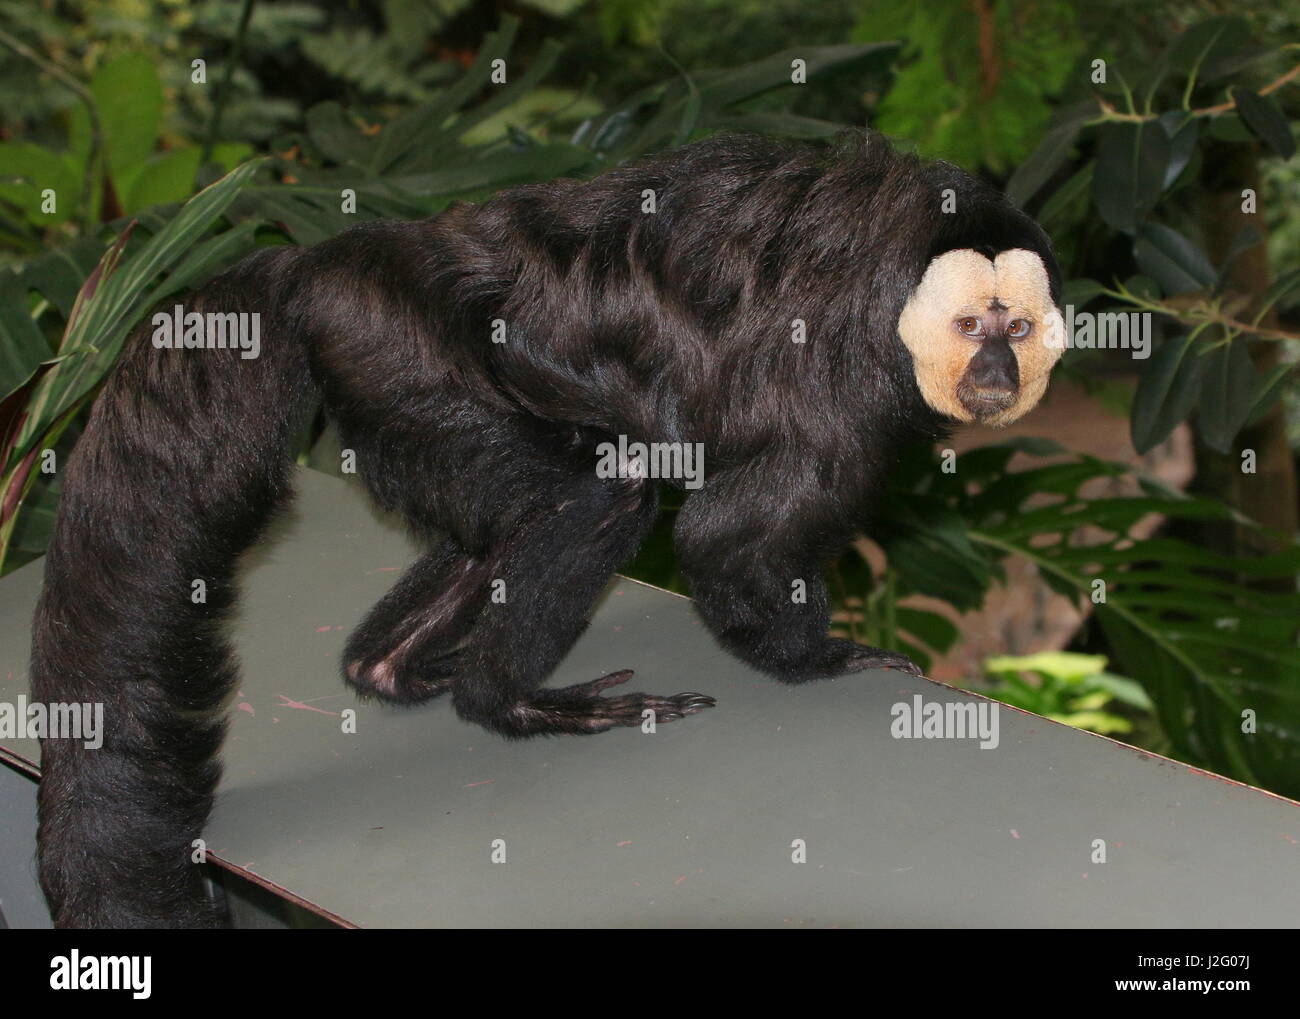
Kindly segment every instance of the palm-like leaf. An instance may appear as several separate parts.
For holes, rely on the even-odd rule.
[[[1014,554],[1029,559],[1052,588],[1095,613],[1123,672],[1139,680],[1153,699],[1160,723],[1180,757],[1290,795],[1300,791],[1300,594],[1295,593],[1294,578],[1300,567],[1300,545],[1272,555],[1230,558],[1174,538],[1133,540],[1134,528],[1153,514],[1182,519],[1229,518],[1231,510],[1207,500],[1187,498],[1148,483],[1144,495],[1087,497],[1079,493],[1086,482],[1126,474],[1127,467],[1087,457],[1013,473],[1006,462],[1026,444],[1013,443],[976,450],[958,459],[955,472],[918,471],[886,506],[900,507],[881,521],[882,544],[899,574],[900,590],[948,597],[951,585],[990,577],[998,562]],[[967,544],[954,543],[950,531],[960,520]],[[978,604],[990,580],[966,592]],[[1104,601],[1093,602],[1096,580],[1104,581]],[[1282,588],[1258,586],[1261,581],[1280,581]],[[1034,445],[1033,452],[1053,452],[1052,446]],[[924,558],[911,554],[918,545],[926,549]],[[1256,733],[1242,719],[1255,721]]]

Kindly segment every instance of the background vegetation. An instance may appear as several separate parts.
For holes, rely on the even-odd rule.
[[[525,0],[505,6],[458,0],[389,0],[374,4],[154,0],[0,1],[0,569],[13,569],[42,552],[58,496],[58,465],[129,330],[154,302],[194,286],[259,245],[316,242],[366,217],[420,217],[525,181],[591,174],[635,156],[728,128],[816,140],[865,123],[998,182],[1052,232],[1070,281],[1066,299],[1078,309],[1150,311],[1158,329],[1155,356],[1135,362],[1114,351],[1069,350],[1060,371],[1129,417],[1134,448],[1146,452],[1188,421],[1195,437],[1197,477],[1191,492],[1176,492],[1130,468],[1035,439],[973,449],[944,469],[930,448],[910,452],[873,527],[883,564],[850,551],[833,568],[841,624],[857,637],[929,660],[959,640],[951,615],[918,607],[915,594],[971,610],[1001,581],[1008,556],[1027,556],[1047,584],[1079,604],[1088,618],[1069,653],[988,662],[994,695],[1055,718],[1129,739],[1255,784],[1300,797],[1300,693],[1295,368],[1300,330],[1300,174],[1293,159],[1300,92],[1300,8],[1295,2],[1013,3],[1006,0],[811,3],[805,0]],[[668,543],[673,507],[630,572],[665,586],[680,587]],[[303,457],[329,460],[329,437],[313,430]],[[1129,479],[1128,489],[1084,495],[1106,479]],[[507,84],[489,81],[496,58],[508,60]],[[356,213],[339,210],[343,187],[356,189]],[[793,59],[807,61],[807,84],[791,83]],[[1154,537],[1134,535],[1155,513],[1163,523]]]

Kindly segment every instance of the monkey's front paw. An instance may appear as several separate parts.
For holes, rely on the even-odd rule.
[[[530,733],[592,733],[605,731],[616,726],[640,726],[644,720],[646,710],[653,711],[655,723],[673,721],[716,705],[716,701],[710,696],[692,692],[668,696],[633,693],[610,697],[600,696],[603,690],[625,683],[634,673],[630,670],[622,670],[588,682],[556,690],[541,690],[513,709],[513,722]]]
[[[847,641],[835,640],[836,645],[843,655],[843,672],[855,672],[873,669],[893,669],[917,676],[922,676],[923,672],[911,659],[900,653]]]
[[[850,659],[851,668],[855,671],[874,669],[892,669],[919,677],[924,675],[922,669],[908,657],[900,653],[875,648],[863,647],[861,652]]]

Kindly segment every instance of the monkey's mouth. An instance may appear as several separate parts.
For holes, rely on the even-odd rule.
[[[981,388],[973,386],[959,386],[957,394],[958,400],[964,409],[977,421],[983,421],[996,416],[1008,409],[1015,403],[1018,395],[1014,389],[996,388]]]

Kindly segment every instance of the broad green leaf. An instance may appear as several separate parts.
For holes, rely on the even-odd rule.
[[[252,145],[241,142],[224,142],[214,145],[211,155],[211,161],[220,167],[223,174],[234,170],[237,166],[254,157],[255,151]]]
[[[990,581],[989,573],[984,564],[956,554],[943,542],[934,540],[933,534],[917,533],[898,540],[884,543],[891,567],[895,568],[908,589],[944,599],[963,611],[977,608]]]
[[[708,106],[715,108],[730,105],[791,83],[793,60],[800,59],[806,62],[808,80],[833,71],[864,73],[867,69],[888,67],[899,50],[897,42],[879,42],[864,45],[844,44],[793,48],[735,68],[697,75],[700,92]]]
[[[1101,126],[1096,168],[1092,184],[1093,201],[1104,221],[1114,229],[1131,235],[1153,207],[1162,192],[1170,159],[1171,141],[1163,127],[1154,120],[1138,123],[1108,123]]]
[[[125,211],[130,214],[158,205],[183,201],[193,193],[195,176],[199,167],[200,151],[196,146],[170,152],[151,161],[142,167],[124,204]]]
[[[1023,207],[1066,162],[1073,151],[1078,135],[1088,118],[1096,113],[1096,103],[1090,100],[1075,105],[1058,116],[1058,121],[1031,155],[1013,173],[1006,186],[1007,195],[1017,207]]]
[[[1276,155],[1288,160],[1295,152],[1296,146],[1290,122],[1273,96],[1263,96],[1241,86],[1235,86],[1230,91],[1238,112],[1247,125]]]
[[[482,188],[498,188],[528,181],[562,175],[588,165],[591,157],[584,149],[562,143],[534,147],[521,153],[505,152],[493,154],[461,167],[425,174],[401,175],[390,178],[390,183],[417,195],[455,195]]]
[[[590,118],[602,112],[602,104],[592,97],[571,90],[537,86],[511,97],[511,102],[482,119],[460,137],[461,144],[470,148],[487,145],[506,138],[517,139],[516,146],[540,144],[555,133],[553,129],[557,121],[571,122],[580,118]]]
[[[1068,683],[1074,683],[1101,672],[1108,665],[1105,655],[1089,655],[1063,651],[1046,651],[1022,656],[993,656],[984,661],[985,670],[996,672],[1010,672],[1029,671],[1057,677]]]
[[[195,245],[184,257],[143,300],[144,307],[151,307],[164,298],[208,279],[218,271],[230,265],[253,249],[257,222],[247,221]]]
[[[1199,123],[1197,119],[1180,110],[1167,112],[1159,117],[1158,121],[1170,138],[1170,148],[1163,186],[1166,190],[1171,187],[1189,163],[1194,153],[1199,134]]]
[[[1261,300],[1256,320],[1258,322],[1271,307],[1281,301],[1293,290],[1300,286],[1300,269],[1294,269],[1284,274],[1274,281],[1265,292]]]
[[[900,605],[895,609],[897,627],[918,639],[931,649],[941,653],[947,652],[956,642],[960,634],[958,628],[949,618],[932,611]]]
[[[1211,119],[1205,129],[1207,136],[1213,140],[1237,144],[1241,144],[1253,142],[1256,136],[1247,125],[1242,117],[1236,113],[1225,113]]]
[[[1065,713],[1048,713],[1046,717],[1070,726],[1104,735],[1131,732],[1133,727],[1131,722],[1120,716],[1097,710],[1081,710]],[[1110,700],[1109,694],[1103,693],[1104,700]]]
[[[1214,294],[1221,294],[1227,286],[1230,280],[1232,265],[1238,256],[1263,241],[1261,234],[1253,225],[1247,224],[1238,230],[1230,243],[1229,248],[1217,273],[1214,289]]]
[[[1218,347],[1202,359],[1208,362],[1203,370],[1198,408],[1197,426],[1203,438],[1212,449],[1225,454],[1232,452],[1233,441],[1249,417],[1258,395],[1256,374],[1245,341],[1238,340]]]
[[[1150,697],[1140,684],[1126,677],[1102,671],[1088,678],[1090,683],[1105,690],[1120,702],[1144,711],[1154,710],[1154,705]]]
[[[480,91],[489,81],[495,61],[507,59],[519,26],[518,18],[503,15],[498,30],[485,36],[474,63],[456,83],[446,89],[435,101],[410,111],[397,118],[382,130],[370,161],[371,173],[381,174],[390,169],[434,164],[429,155],[440,138],[445,138],[444,124],[464,104]]]
[[[45,551],[52,534],[61,484],[61,475],[56,474],[49,478],[38,474],[35,482],[23,498],[19,515],[10,540],[13,547],[26,552],[41,553]]]
[[[681,146],[689,142],[699,121],[701,110],[702,101],[700,93],[693,79],[688,75],[684,75],[685,81],[688,91],[688,95],[682,111],[682,116],[673,140],[674,147]]]
[[[146,309],[147,289],[161,273],[173,265],[203,236],[261,164],[259,160],[238,168],[191,199],[180,212],[123,264],[116,264],[126,235],[122,237],[83,286],[58,353],[64,358],[41,378],[29,404],[28,413],[15,442],[14,455],[23,456],[38,438],[89,394],[113,364],[130,328]]]
[[[1227,53],[1236,50],[1250,39],[1250,27],[1244,18],[1234,15],[1210,17],[1191,26],[1183,32],[1171,46],[1169,52],[1169,62],[1172,67],[1194,77],[1198,74],[1202,65]]]
[[[1234,77],[1247,68],[1266,59],[1276,57],[1278,49],[1263,45],[1247,44],[1233,51],[1213,56],[1202,64],[1199,77],[1200,82],[1209,84],[1227,77]]]
[[[81,177],[72,165],[58,154],[33,143],[21,142],[0,142],[0,199],[13,204],[28,222],[42,227],[54,226],[68,221],[78,207],[82,185]],[[43,211],[45,189],[54,191],[55,210],[52,214]]]
[[[164,99],[161,82],[154,61],[142,53],[130,53],[108,60],[93,76],[90,88],[95,99],[104,138],[109,167],[115,177],[143,164],[156,147],[160,131]]]
[[[1046,226],[1055,222],[1075,205],[1081,205],[1084,198],[1090,194],[1096,167],[1095,160],[1089,160],[1064,183],[1042,204],[1037,218]]]
[[[1244,425],[1251,425],[1261,420],[1290,388],[1294,381],[1297,366],[1290,364],[1283,364],[1262,375],[1258,378],[1250,399],[1250,408]]]
[[[6,269],[0,271],[0,399],[7,397],[26,383],[32,376],[41,363],[50,357],[52,352],[45,338],[29,314],[25,288],[16,274]]]
[[[70,315],[78,294],[86,278],[94,269],[103,253],[104,244],[98,237],[90,236],[49,252],[26,264],[21,271],[21,278],[25,288],[37,291],[57,309],[66,320]]]
[[[729,112],[738,103],[777,88],[791,86],[792,62],[797,59],[805,60],[809,82],[820,75],[837,71],[862,73],[887,66],[898,50],[898,44],[890,42],[865,45],[837,45],[792,49],[736,68],[693,72],[692,79],[698,89],[701,108],[707,124],[720,112]],[[669,83],[644,90],[612,113],[597,129],[597,139],[618,159],[629,158],[669,144],[678,136],[692,103],[691,92],[677,79]],[[655,113],[636,131],[618,129],[615,139],[603,137],[618,117],[629,119],[632,113],[657,100],[661,100]]]
[[[1241,557],[1228,556],[1172,539],[1148,538],[1136,549],[1113,549],[1105,545],[1084,549],[1065,549],[1055,554],[1061,561],[1068,561],[1071,556],[1104,565],[1115,565],[1151,560],[1167,565],[1214,570],[1223,570],[1254,577],[1284,577],[1300,572],[1300,548],[1289,547],[1286,552],[1265,556]],[[1166,513],[1177,516],[1178,503],[1169,503]]]
[[[255,203],[259,213],[287,231],[296,242],[303,245],[314,245],[333,236],[349,223],[349,217],[341,211],[337,203],[332,206],[310,200],[297,194],[295,187],[279,187],[260,192]]]
[[[1077,278],[1068,281],[1063,287],[1062,298],[1062,307],[1073,306],[1076,310],[1081,309],[1102,292],[1103,288],[1102,284],[1094,280],[1085,278]]]
[[[1042,437],[1028,436],[1019,436],[1000,443],[1001,447],[1041,457],[1063,455],[1069,452],[1061,443],[1056,440]]]
[[[511,107],[527,101],[539,84],[552,69],[562,51],[561,45],[553,40],[548,40],[530,61],[526,72],[502,86],[497,86],[492,98],[455,117],[449,126],[448,131],[450,137],[464,139],[472,129]]]
[[[1147,223],[1140,228],[1134,247],[1135,258],[1142,271],[1157,280],[1166,296],[1208,289],[1214,286],[1217,275],[1209,260],[1199,248],[1175,230],[1160,224]]]
[[[1131,438],[1138,453],[1146,453],[1168,437],[1175,427],[1187,418],[1196,402],[1204,359],[1195,356],[1195,338],[1189,334],[1165,340],[1150,359],[1140,377],[1134,398],[1131,425]]]
[[[1162,290],[1155,280],[1146,275],[1136,274],[1127,278],[1124,282],[1124,287],[1127,291],[1140,298],[1155,301],[1160,300],[1163,296]]]

